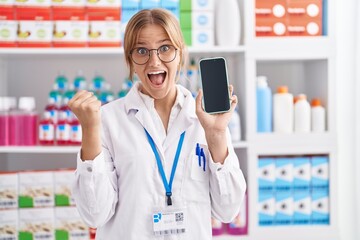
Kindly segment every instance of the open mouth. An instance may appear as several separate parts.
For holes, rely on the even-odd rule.
[[[159,86],[163,84],[165,80],[167,72],[166,74],[166,72],[161,70],[162,71],[158,71],[150,72],[147,74],[149,79],[150,79],[151,83],[157,86]]]

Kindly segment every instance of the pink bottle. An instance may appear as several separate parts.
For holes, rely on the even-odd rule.
[[[9,115],[10,103],[9,98],[5,97],[0,97],[0,146],[5,146],[9,145],[9,139],[10,141],[9,132],[9,121],[10,123]]]
[[[35,101],[34,97],[20,97],[19,102],[19,110],[10,111],[9,119],[10,121],[10,145],[25,146],[31,146],[36,145],[37,141],[37,132],[38,116],[35,111]]]
[[[67,118],[67,113],[66,111],[62,111],[61,113],[60,111],[58,122],[56,126],[56,139],[57,145],[70,145],[70,126],[69,122]]]
[[[77,118],[74,114],[70,114],[72,115],[70,123],[70,144],[73,145],[81,145],[82,135],[82,131],[80,123]]]
[[[224,229],[223,224],[222,222],[214,218],[211,218],[212,230],[212,235],[215,236],[222,235],[224,233]]]
[[[65,97],[64,99],[63,97],[62,104],[59,109],[59,114],[61,114],[61,112],[65,112],[66,113],[66,117],[69,122],[71,118],[71,111],[69,105],[68,107],[69,98]]]
[[[240,212],[236,218],[230,223],[227,226],[227,232],[231,235],[246,235],[248,231],[248,206],[247,201],[248,203],[247,195],[246,193],[240,211]]]
[[[55,136],[54,123],[51,117],[50,112],[46,111],[44,113],[43,119],[40,121],[39,126],[39,144],[44,145],[54,145],[55,141]]]
[[[48,103],[45,107],[45,111],[50,113],[50,116],[54,124],[58,123],[57,122],[58,114],[59,110],[58,106],[57,106],[54,98],[50,97],[48,99]]]

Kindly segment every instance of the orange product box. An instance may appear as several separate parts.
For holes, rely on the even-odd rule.
[[[16,21],[14,12],[15,12],[13,7],[0,7],[0,47],[15,47],[17,46],[16,42],[17,28],[17,21]]]
[[[287,4],[287,0],[256,0],[255,9],[256,19],[261,18],[281,18],[283,19],[287,17],[286,12]]]
[[[322,17],[322,1],[320,0],[289,0],[287,7],[287,13],[289,17],[293,18],[293,17],[309,19],[321,19]]]
[[[53,11],[64,10],[70,9],[73,8],[84,8],[85,10],[86,4],[86,0],[51,0]]]
[[[98,11],[90,10],[88,11],[89,27],[88,43],[89,47],[121,47],[121,30],[120,13],[120,9],[113,9],[111,12],[109,9],[106,11]]]
[[[268,19],[256,19],[256,24],[255,28],[256,36],[259,37],[265,37],[282,36],[286,36],[287,34],[287,19],[286,19],[266,18]]]
[[[317,19],[311,20],[295,18],[290,18],[288,22],[288,26],[287,28],[289,36],[321,36],[322,34],[322,23],[321,19]]]
[[[45,7],[44,9],[38,8],[30,8],[26,9],[17,9],[16,12],[18,26],[17,27],[17,41],[18,47],[51,47],[52,34],[53,28],[53,24],[50,20],[50,12]]]
[[[72,8],[72,11],[64,11],[58,12],[53,14],[54,25],[53,36],[53,47],[86,47],[88,38],[87,39],[88,33],[88,23],[85,10],[82,8]]]

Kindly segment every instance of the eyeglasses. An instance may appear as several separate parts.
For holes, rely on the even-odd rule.
[[[150,53],[155,50],[158,57],[162,62],[167,63],[171,62],[176,58],[177,50],[174,46],[170,45],[163,45],[156,49],[148,49],[144,47],[139,47],[134,49],[130,51],[130,56],[133,62],[139,65],[143,65],[147,63],[149,60],[151,55]]]

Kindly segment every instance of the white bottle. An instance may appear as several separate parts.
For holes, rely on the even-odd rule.
[[[325,130],[325,109],[321,104],[321,103],[320,99],[313,99],[311,103],[311,130],[314,132],[324,132]]]
[[[294,128],[295,132],[299,132],[306,133],[310,132],[311,128],[311,110],[310,105],[305,94],[301,94],[297,96],[294,106]]]
[[[293,96],[292,94],[288,92],[288,90],[287,86],[281,86],[277,89],[277,93],[274,94],[273,101],[273,116],[274,132],[281,133],[292,133],[293,131],[293,119],[294,111],[293,100]]]
[[[230,120],[229,125],[228,125],[231,136],[232,142],[237,142],[241,141],[241,124],[240,117],[239,113],[237,109],[235,109]]]
[[[215,11],[215,33],[217,45],[222,46],[236,46],[240,44],[241,32],[241,26],[240,11],[238,3],[238,0],[216,0]]]

